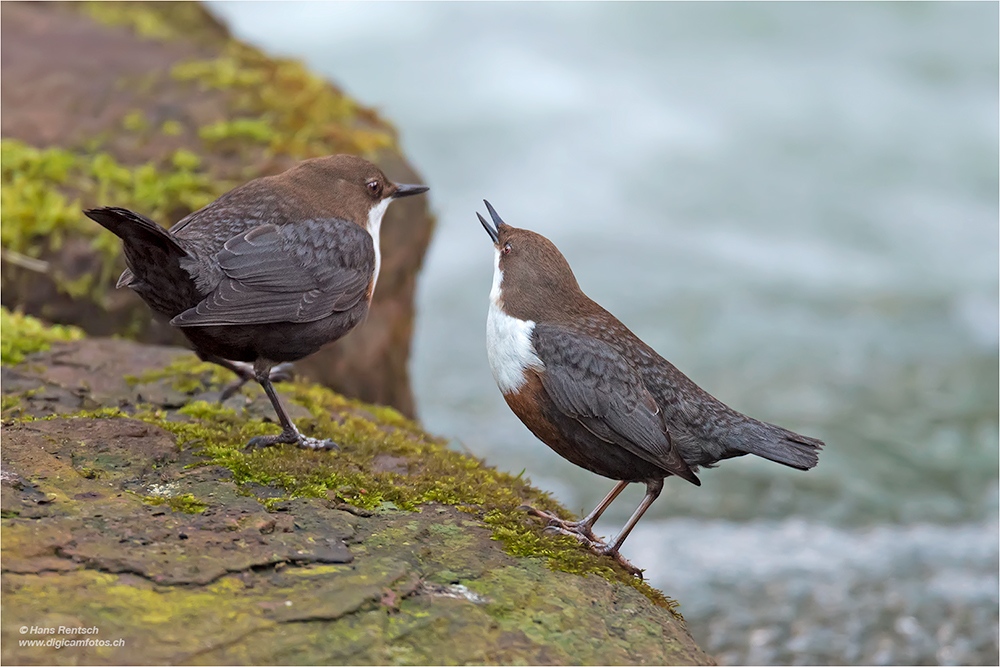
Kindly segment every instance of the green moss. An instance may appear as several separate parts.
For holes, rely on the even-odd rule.
[[[287,446],[248,450],[244,446],[251,437],[278,432],[277,424],[250,418],[214,403],[193,400],[178,411],[187,419],[177,420],[173,413],[151,409],[128,415],[113,407],[71,415],[80,418],[127,416],[153,424],[175,434],[178,445],[202,458],[195,466],[216,465],[226,468],[243,493],[256,497],[270,512],[295,497],[320,497],[371,510],[415,510],[428,503],[451,505],[479,519],[508,553],[516,557],[541,559],[550,569],[585,576],[596,576],[632,587],[677,616],[676,603],[627,572],[611,558],[597,556],[569,537],[544,534],[544,527],[519,508],[526,504],[569,518],[569,513],[523,479],[486,466],[482,461],[449,449],[444,440],[428,436],[419,426],[390,409],[365,404],[312,384],[280,383],[276,386],[286,399],[307,408],[311,415],[295,422],[306,435],[331,439],[342,445],[339,452],[309,451]],[[206,384],[222,385],[231,374],[186,354],[162,370],[143,374],[131,382],[167,382],[191,395],[203,391]],[[180,496],[178,501],[155,497],[147,502],[169,505],[177,511],[200,511],[202,504],[192,497]],[[379,460],[392,459],[391,469],[406,469],[405,473],[377,472]],[[258,386],[248,385],[250,392],[261,392]],[[438,532],[452,530],[448,526],[436,528]]]
[[[167,505],[173,511],[178,511],[189,514],[201,513],[208,508],[208,504],[198,500],[191,493],[174,496],[144,496],[129,491],[144,503],[155,506]]]
[[[677,617],[681,618],[676,602],[641,580],[635,577],[616,564],[612,565],[610,559],[596,557],[593,553],[579,546],[573,538],[563,535],[544,535],[540,528],[529,523],[525,512],[496,509],[485,513],[483,522],[492,528],[494,538],[504,543],[506,552],[516,556],[545,558],[551,569],[584,576],[597,575],[611,581],[617,581],[635,588],[659,606],[667,608]]]
[[[159,130],[166,136],[180,136],[183,132],[183,125],[179,122],[175,120],[166,120]]]
[[[265,145],[271,154],[286,154],[300,159],[344,152],[373,158],[380,149],[397,147],[395,135],[369,111],[364,109],[329,83],[311,73],[301,62],[271,58],[252,48],[232,40],[217,59],[184,61],[173,68],[171,74],[175,80],[195,83],[203,90],[223,90],[229,93],[233,118],[200,129],[199,136],[211,145],[225,139],[241,139]]]
[[[21,396],[12,394],[3,394],[0,398],[0,414],[4,419],[17,417],[22,413],[22,407]]]
[[[192,40],[204,43],[210,43],[227,37],[225,29],[211,18],[199,2],[121,2],[89,1],[70,4],[73,8],[106,25],[127,27],[143,38],[163,41]]]
[[[199,209],[224,192],[227,186],[214,181],[200,169],[200,159],[190,151],[178,150],[159,163],[150,162],[136,167],[123,166],[107,153],[88,154],[58,148],[38,149],[11,138],[0,141],[0,243],[5,248],[33,258],[46,256],[58,250],[69,237],[84,237],[103,259],[101,273],[69,279],[56,268],[50,269],[50,276],[63,292],[77,298],[90,294],[97,300],[105,286],[112,284],[119,269],[120,242],[114,235],[84,216],[81,211],[84,206],[110,203],[136,210],[162,223],[169,223],[174,211]]]
[[[193,355],[185,355],[178,357],[162,369],[146,371],[139,376],[126,376],[125,380],[131,385],[154,383],[165,379],[169,380],[173,389],[186,393],[195,393],[206,386],[216,384],[224,384],[236,379],[233,373],[216,364],[201,361]]]
[[[82,411],[69,415],[53,415],[45,418],[47,419],[62,418],[108,419],[123,417],[128,418],[132,416],[115,407],[103,407],[95,410]]]
[[[147,130],[149,126],[149,123],[144,113],[140,110],[134,110],[125,116],[122,122],[124,129],[135,132],[141,132]]]
[[[197,2],[84,2],[65,5],[103,24],[126,27],[145,39],[194,42],[216,56],[177,63],[168,74],[158,70],[118,83],[132,93],[154,100],[131,110],[115,124],[74,147],[42,150],[4,139],[0,246],[29,258],[51,259],[67,239],[85,239],[97,252],[99,269],[67,276],[63,262],[52,262],[43,272],[63,294],[107,308],[107,296],[122,268],[120,240],[82,215],[80,208],[113,204],[135,210],[166,226],[215,199],[237,184],[256,177],[273,168],[276,154],[299,159],[344,152],[374,158],[383,149],[398,150],[394,129],[297,61],[274,59],[236,40]],[[218,121],[192,130],[187,147],[141,165],[122,164],[108,152],[128,154],[135,145],[146,145],[153,128],[155,99],[166,77],[205,90],[223,91],[225,96],[206,99],[194,92],[191,97],[216,107]],[[186,127],[178,120],[168,119],[157,128],[163,136],[183,137]],[[135,323],[125,318],[117,325],[120,332],[142,336],[149,322]],[[17,271],[17,281],[3,287],[25,294],[33,275]]]
[[[0,363],[7,365],[14,365],[20,362],[29,354],[50,349],[52,342],[76,340],[84,337],[83,331],[72,326],[48,325],[33,317],[16,312],[10,312],[4,307],[0,307],[0,327],[2,334],[0,341]],[[8,409],[8,397],[4,396],[3,411]]]
[[[252,437],[277,432],[278,425],[249,419],[217,404],[202,401],[192,402],[179,410],[188,421],[167,420],[164,412],[151,410],[133,416],[175,433],[179,445],[204,457],[202,465],[218,465],[230,470],[233,480],[249,493],[264,486],[281,491],[280,498],[271,493],[259,495],[257,499],[270,509],[293,497],[321,497],[371,510],[391,507],[409,511],[431,502],[454,506],[480,518],[510,555],[543,559],[550,569],[586,576],[598,576],[634,587],[655,603],[676,613],[674,602],[629,573],[610,558],[597,556],[568,537],[543,534],[544,525],[530,519],[520,507],[526,503],[568,518],[569,514],[545,493],[531,487],[520,475],[514,476],[486,466],[482,461],[449,449],[445,441],[428,436],[416,423],[405,419],[393,410],[350,400],[316,384],[280,383],[276,386],[286,398],[308,409],[312,417],[297,420],[296,425],[306,435],[334,440],[342,447],[338,453],[308,451],[286,446],[246,451],[245,444]],[[211,377],[215,365],[199,363],[193,355],[182,357],[163,370],[144,374],[138,382],[166,381],[188,393],[202,391],[206,382],[224,383],[223,377]],[[375,462],[387,456],[406,462],[407,474],[375,472]]]
[[[245,68],[241,59],[234,54],[229,54],[218,58],[209,60],[193,60],[184,62],[177,65],[172,69],[172,77],[179,81],[188,81],[195,82],[204,90],[228,90],[234,88],[251,88],[263,85],[265,81],[265,74],[258,70]]]
[[[217,143],[225,141],[239,141],[246,140],[258,143],[267,143],[276,135],[268,118],[251,119],[245,118],[238,118],[233,120],[221,121],[199,129],[199,137],[209,143]]]
[[[5,248],[33,257],[38,257],[41,253],[38,243],[41,238],[57,249],[61,245],[66,229],[76,225],[80,217],[79,204],[63,195],[60,189],[77,169],[77,155],[57,149],[39,150],[14,140],[5,139],[0,142],[0,243]]]

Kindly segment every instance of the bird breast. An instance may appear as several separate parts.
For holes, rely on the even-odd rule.
[[[370,295],[373,295],[379,273],[381,261],[380,244],[380,228],[383,216],[391,200],[387,198],[383,200],[377,205],[370,209],[366,226],[367,230],[372,237],[375,256],[374,274],[373,276]]]
[[[508,315],[502,308],[501,301],[503,273],[499,267],[499,253],[497,249],[493,285],[490,295],[490,304],[487,321],[487,349],[489,361],[494,378],[502,394],[506,395],[519,390],[527,381],[526,371],[530,368],[541,371],[544,367],[532,344],[532,333],[536,322],[529,320],[522,320]]]

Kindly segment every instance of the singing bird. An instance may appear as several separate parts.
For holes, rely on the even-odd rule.
[[[551,529],[575,537],[598,553],[613,556],[634,574],[642,574],[618,553],[631,530],[662,491],[665,477],[676,476],[699,486],[698,470],[724,459],[752,454],[804,471],[816,465],[823,442],[741,414],[707,393],[628,329],[623,323],[583,293],[566,259],[551,241],[535,232],[506,225],[489,202],[485,202],[493,224],[476,214],[494,244],[495,264],[487,322],[487,352],[493,376],[508,406],[533,434],[562,457],[594,473],[619,481],[601,503],[581,521],[567,521],[532,508],[530,512],[547,520]],[[647,494],[619,534],[606,544],[591,531],[598,518],[631,482],[645,483]]]

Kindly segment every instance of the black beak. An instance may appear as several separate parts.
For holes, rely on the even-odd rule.
[[[482,215],[477,212],[476,214],[479,220],[484,228],[491,238],[494,244],[498,243],[498,237],[497,230],[489,223],[484,219]]]
[[[404,184],[397,184],[397,188],[392,197],[393,199],[420,194],[429,190],[429,187],[424,185]]]
[[[505,225],[504,221],[502,220],[488,201],[484,200],[486,206],[493,222],[491,226],[477,211],[477,216],[485,229],[495,244],[498,242],[498,236],[499,228]]]

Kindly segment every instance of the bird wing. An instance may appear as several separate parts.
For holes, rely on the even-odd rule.
[[[542,385],[555,405],[560,411],[576,420],[601,440],[620,446],[635,455],[698,486],[700,482],[674,446],[659,413],[659,408],[634,365],[608,343],[556,325],[537,324],[533,331],[532,340],[536,353],[544,364],[544,371],[540,374]]]
[[[216,288],[195,306],[174,317],[170,322],[176,326],[234,325],[285,322],[311,322],[351,308],[367,295],[375,265],[373,240],[368,232],[356,224],[335,218],[300,222],[284,225],[263,224],[229,239],[215,257],[225,275]]]

